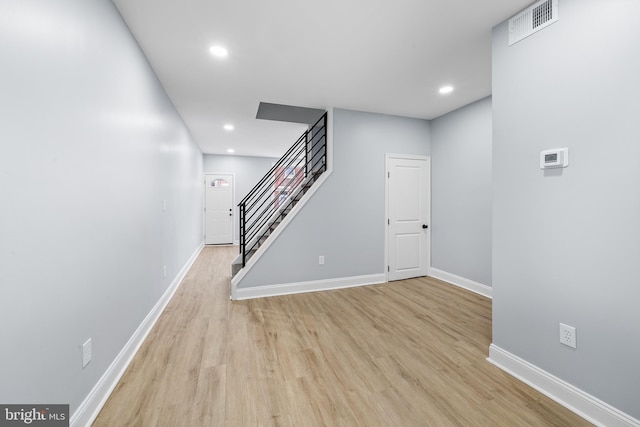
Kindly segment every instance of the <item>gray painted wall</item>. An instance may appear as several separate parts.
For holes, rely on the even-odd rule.
[[[432,267],[490,286],[492,282],[491,264],[492,184],[491,160],[492,156],[492,121],[491,98],[488,97],[431,121],[432,135]]]
[[[0,143],[3,149],[0,158],[0,290],[0,403],[71,403],[71,412],[75,411],[202,241],[203,180],[202,156],[111,1],[105,0],[67,0],[47,1],[23,0],[0,3]],[[93,360],[83,371],[80,345],[91,336],[93,343]],[[161,212],[162,200],[166,200],[167,212]],[[163,278],[162,267],[167,265],[167,278]]]
[[[493,211],[493,338],[495,344],[639,419],[638,386],[640,382],[640,326],[638,263],[640,259],[640,144],[638,140],[640,133],[640,27],[635,23],[640,11],[640,1],[561,0],[558,22],[511,47],[507,47],[507,23],[497,26],[493,33],[493,172],[494,188]],[[546,173],[538,168],[540,150],[556,147],[569,147],[570,166],[564,170]],[[559,344],[558,322],[577,327],[577,350]]]
[[[233,156],[205,154],[203,162],[205,174],[210,173],[231,173],[235,175],[235,190],[233,225],[233,238],[236,243],[239,239],[239,228],[238,209],[237,205],[259,181],[264,175],[271,168],[273,163],[278,161],[279,158],[239,156]],[[296,141],[291,141],[292,145]]]
[[[266,254],[255,265],[239,284],[238,288],[377,274],[384,273],[385,211],[385,153],[430,155],[430,123],[425,120],[405,118],[385,115],[335,109],[333,116],[333,134],[334,172],[277,239]],[[318,265],[318,255],[325,255],[325,266]]]

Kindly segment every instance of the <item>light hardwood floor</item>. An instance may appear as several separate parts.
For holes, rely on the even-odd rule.
[[[477,426],[582,426],[591,424],[485,361],[491,339],[491,301],[485,298],[429,277],[379,285],[324,292],[242,301],[229,301],[230,265],[237,248],[206,246],[97,418],[93,426]]]

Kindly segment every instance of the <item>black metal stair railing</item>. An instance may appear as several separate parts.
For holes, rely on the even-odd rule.
[[[252,255],[310,187],[327,168],[327,114],[325,113],[314,125],[310,127],[242,200],[239,204],[240,236],[240,250],[243,268],[251,255]]]

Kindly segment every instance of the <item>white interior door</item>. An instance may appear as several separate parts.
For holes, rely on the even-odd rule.
[[[232,234],[233,194],[233,176],[225,174],[206,174],[205,179],[205,242],[207,244],[231,244],[233,239]]]
[[[430,219],[430,158],[419,156],[399,156],[387,155],[387,197],[388,227],[388,280],[398,280],[428,275],[430,266],[430,229],[428,228]]]

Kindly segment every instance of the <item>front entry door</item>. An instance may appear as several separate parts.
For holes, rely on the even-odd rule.
[[[232,243],[233,183],[233,175],[228,175],[206,174],[205,179],[206,190],[205,197],[206,201],[205,210],[205,244],[228,244]]]
[[[430,158],[421,156],[403,156],[387,155],[387,186],[388,238],[388,280],[398,280],[428,275],[430,263],[430,231],[429,227],[430,213]]]

